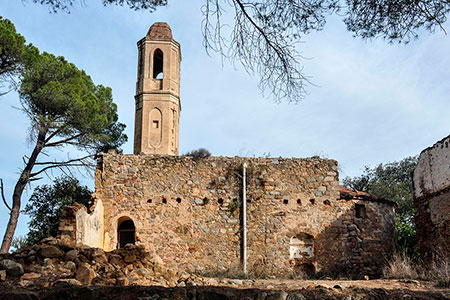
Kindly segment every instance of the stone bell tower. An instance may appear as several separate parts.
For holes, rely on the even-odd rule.
[[[157,22],[151,26],[146,36],[137,43],[138,49],[138,68],[135,101],[136,105],[135,120],[134,154],[144,153],[149,154],[178,155],[179,132],[180,98],[180,72],[181,52],[179,43],[173,39],[171,29],[167,23]]]

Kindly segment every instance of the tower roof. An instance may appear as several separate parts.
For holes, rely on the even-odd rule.
[[[148,36],[152,38],[156,38],[173,39],[172,34],[172,32],[170,26],[165,22],[156,22],[150,27],[148,32],[147,35]]]

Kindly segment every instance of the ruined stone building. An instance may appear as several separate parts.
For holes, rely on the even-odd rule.
[[[413,173],[414,200],[417,210],[416,221],[418,250],[422,259],[426,262],[439,261],[444,258],[450,258],[450,135],[430,147],[422,151],[419,157],[419,161],[417,166]]]
[[[380,275],[382,267],[394,249],[394,203],[339,186],[338,164],[335,160],[316,158],[266,158],[218,157],[196,158],[178,155],[178,141],[180,106],[180,45],[173,39],[170,27],[165,23],[154,23],[144,38],[138,42],[139,55],[136,94],[136,108],[134,154],[120,154],[106,153],[99,156],[95,177],[95,206],[89,215],[82,206],[70,207],[60,227],[62,234],[74,239],[79,243],[110,250],[132,243],[140,244],[166,265],[202,274],[241,273],[243,258],[243,191],[246,191],[246,217],[247,229],[246,258],[249,272],[259,275],[289,276],[297,272],[362,275]],[[246,182],[242,181],[244,168],[246,172]]]

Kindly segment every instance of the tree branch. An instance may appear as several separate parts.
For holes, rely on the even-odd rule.
[[[89,155],[84,157],[61,162],[56,161],[54,162],[37,162],[34,164],[39,165],[47,165],[47,166],[36,172],[30,174],[30,178],[38,175],[50,169],[57,168],[61,168],[59,169],[70,167],[92,167],[95,165],[93,164],[86,163],[85,160],[92,157],[92,155]]]
[[[9,206],[7,202],[4,194],[4,190],[3,179],[0,179],[0,183],[1,195],[3,201],[5,205],[8,209],[10,211],[12,210],[10,206]]]
[[[65,139],[50,143],[47,143],[43,146],[46,147],[53,147],[62,144],[69,144],[70,141],[80,137],[83,136],[84,133],[81,133],[76,135]],[[46,141],[48,141],[51,139],[49,138],[48,137]]]

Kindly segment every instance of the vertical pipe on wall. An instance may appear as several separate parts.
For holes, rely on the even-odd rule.
[[[246,217],[247,219],[246,212],[246,202],[247,204],[246,197],[246,171],[247,165],[245,162],[243,165],[243,217],[243,273],[247,275],[247,222]]]

